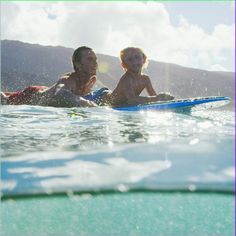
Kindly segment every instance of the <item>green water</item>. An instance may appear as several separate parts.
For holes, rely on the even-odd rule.
[[[41,197],[12,200],[7,200],[2,202],[2,225],[1,236],[7,236],[56,235],[154,235],[177,236],[211,236],[219,235],[222,236],[234,236],[234,194],[202,193],[173,193],[163,192],[161,193],[137,193],[107,194],[94,196],[87,194],[82,195]]]

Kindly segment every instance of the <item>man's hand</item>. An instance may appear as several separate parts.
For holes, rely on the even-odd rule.
[[[77,97],[76,99],[78,103],[78,106],[81,107],[97,107],[98,105],[91,101],[85,99],[81,97]]]
[[[96,82],[96,76],[94,76],[96,75],[92,76],[89,80],[84,86],[82,93],[82,95],[86,95],[91,92],[91,90],[93,86]]]
[[[8,105],[9,101],[8,103],[8,96],[4,94],[6,93],[1,92],[0,104],[3,105]]]

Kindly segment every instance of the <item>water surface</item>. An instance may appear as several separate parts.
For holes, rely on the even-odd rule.
[[[109,108],[61,108],[30,106],[2,106],[0,119],[1,129],[1,146],[3,194],[7,195],[39,192],[62,191],[83,191],[107,189],[117,189],[122,192],[137,188],[150,189],[186,189],[190,191],[202,190],[233,191],[234,175],[234,115],[233,111],[217,110],[207,110],[197,111],[187,114],[167,111],[129,112],[116,111]]]

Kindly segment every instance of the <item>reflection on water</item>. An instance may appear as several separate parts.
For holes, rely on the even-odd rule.
[[[207,111],[190,116],[188,115],[171,112],[126,112],[121,112],[99,108],[89,109],[77,109],[77,113],[73,110],[73,116],[70,109],[47,108],[24,106],[19,107],[3,107],[1,114],[1,145],[2,157],[40,151],[64,150],[71,151],[89,150],[98,148],[99,149],[119,145],[133,143],[145,143],[174,142],[178,140],[192,144],[197,140],[208,138],[213,142],[217,142],[226,137],[233,137],[234,133],[234,120],[233,112]]]
[[[108,189],[114,189],[120,191],[126,191],[138,188],[141,189],[186,189],[193,191],[208,189],[208,190],[233,192],[234,184],[233,149],[231,148],[233,144],[230,140],[226,140],[222,143],[223,147],[204,142],[200,142],[192,146],[188,145],[187,148],[179,141],[168,144],[130,144],[123,147],[109,148],[102,150],[95,150],[76,152],[45,152],[41,153],[37,152],[17,157],[6,158],[2,160],[2,188],[4,195],[35,193],[46,193],[59,192],[64,190],[69,191],[96,191]]]
[[[148,138],[148,132],[147,132],[142,124],[142,120],[139,119],[131,116],[129,115],[123,117],[123,120],[121,119],[117,121],[121,126],[120,132],[120,136],[125,140],[128,142],[132,143],[139,142],[147,142]]]
[[[78,155],[75,154],[69,155],[65,153],[60,154],[58,153],[49,154],[46,156],[40,158],[38,154],[29,156],[20,160],[12,158],[10,162],[4,163],[6,167],[3,171],[3,176],[8,180],[3,183],[3,191],[9,192],[13,189],[17,192],[24,192],[30,190],[47,189],[44,191],[49,191],[58,185],[58,189],[63,188],[70,189],[76,186],[80,186],[80,188],[95,188],[101,186],[106,187],[115,186],[120,187],[120,183],[125,184],[136,183],[153,174],[164,170],[170,168],[171,162],[167,160],[135,161],[131,161],[121,157],[110,157],[110,153],[105,153],[105,158],[100,159],[100,162],[92,161],[94,153]],[[123,153],[123,150],[118,150]],[[57,158],[55,160],[55,154]]]

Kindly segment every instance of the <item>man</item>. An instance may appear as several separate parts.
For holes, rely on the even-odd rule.
[[[97,58],[95,54],[91,48],[83,46],[76,49],[73,54],[72,58],[72,62],[74,70],[74,72],[68,73],[62,76],[57,83],[50,88],[42,92],[41,92],[43,96],[41,98],[38,102],[38,105],[57,106],[55,107],[61,106],[65,107],[84,106],[95,106],[97,105],[93,102],[81,97],[88,95],[91,91],[92,88],[96,81],[96,73],[98,65],[97,62]]]
[[[22,91],[18,92],[8,93],[1,93],[1,104],[18,105],[23,104],[62,107],[89,106],[97,106],[94,102],[83,98],[83,96],[89,95],[93,86],[96,82],[97,58],[95,54],[91,48],[83,46],[76,49],[73,54],[72,59],[73,67],[75,72],[68,73],[64,75],[60,78],[56,84],[49,88],[42,86],[32,86],[28,87]]]

